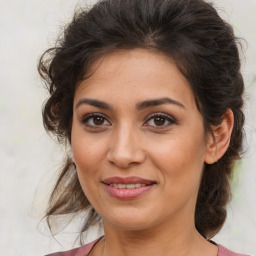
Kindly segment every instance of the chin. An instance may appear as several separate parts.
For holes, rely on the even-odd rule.
[[[116,228],[121,230],[134,231],[145,230],[150,228],[154,226],[154,223],[158,221],[153,219],[152,213],[150,214],[149,214],[145,212],[144,213],[138,210],[128,211],[130,210],[123,210],[125,211],[109,212],[107,216],[103,216],[103,220],[107,225],[107,223]]]

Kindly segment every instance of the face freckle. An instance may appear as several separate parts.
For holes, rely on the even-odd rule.
[[[172,60],[161,53],[142,49],[134,49],[110,53],[93,65],[94,72],[88,79],[83,81],[77,88],[74,99],[74,110],[71,141],[74,158],[80,182],[86,196],[96,210],[110,226],[126,229],[150,229],[162,223],[180,223],[177,220],[186,218],[186,222],[193,222],[195,204],[202,173],[205,158],[208,154],[202,117],[196,106],[193,93],[187,80],[180,72]],[[138,193],[131,194],[132,198],[122,198],[122,194],[119,190],[120,198],[108,192],[119,188],[110,188],[103,181],[114,177],[128,178],[135,177],[149,181],[153,184],[147,184],[148,188],[137,188]],[[140,182],[135,179],[133,183]]]

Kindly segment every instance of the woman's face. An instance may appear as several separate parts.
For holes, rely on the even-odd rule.
[[[92,76],[80,84],[75,92],[72,131],[72,150],[79,178],[83,191],[95,209],[103,218],[104,222],[113,227],[130,230],[142,230],[170,223],[194,223],[194,212],[204,161],[207,155],[207,146],[202,117],[196,106],[194,96],[187,80],[179,71],[173,61],[162,54],[153,51],[138,49],[114,52],[94,63]]]

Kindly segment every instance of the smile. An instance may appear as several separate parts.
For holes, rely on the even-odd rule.
[[[138,188],[146,186],[146,184],[109,184],[110,187],[118,188],[119,189],[131,189]]]
[[[120,200],[129,200],[137,198],[149,192],[156,184],[156,182],[152,180],[144,179],[145,178],[135,176],[125,177],[114,176],[103,180],[102,182],[104,185],[106,191],[110,196]]]

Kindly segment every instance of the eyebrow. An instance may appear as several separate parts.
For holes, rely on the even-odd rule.
[[[185,106],[181,103],[180,102],[167,97],[163,98],[155,99],[152,99],[143,101],[135,105],[138,110],[142,110],[149,107],[158,106],[164,104],[173,104],[180,107],[185,109]],[[82,98],[84,99],[80,99],[76,105],[76,107],[77,109],[80,105],[85,104],[100,108],[110,110],[114,109],[107,103],[99,100],[94,99]]]
[[[76,107],[77,109],[80,105],[85,104],[93,106],[100,108],[109,110],[113,108],[108,104],[105,102],[94,99],[82,98],[84,99],[80,99],[76,105]]]
[[[158,99],[156,99],[146,100],[140,103],[136,104],[136,108],[139,110],[142,110],[149,107],[162,105],[163,104],[173,104],[185,109],[185,106],[181,103],[180,102],[170,98],[166,97]]]

